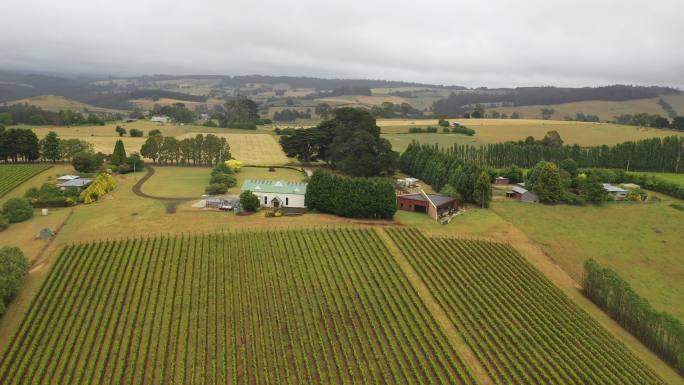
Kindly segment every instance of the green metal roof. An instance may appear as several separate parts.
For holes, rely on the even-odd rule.
[[[290,182],[281,180],[246,180],[241,187],[241,191],[249,190],[253,192],[270,193],[295,194],[303,195],[306,193],[307,183]]]

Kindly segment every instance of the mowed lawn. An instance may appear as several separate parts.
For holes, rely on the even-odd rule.
[[[584,260],[593,258],[603,265],[613,268],[632,285],[637,292],[648,299],[656,309],[667,311],[684,321],[684,259],[681,254],[684,249],[684,214],[668,206],[676,200],[664,197],[661,203],[643,204],[618,203],[601,206],[581,206],[528,204],[515,201],[495,201],[492,205],[492,210],[521,230],[534,241],[557,263],[577,281],[581,282]]]
[[[684,174],[667,173],[647,172],[646,172],[642,174],[644,174],[656,176],[665,180],[682,185],[683,187],[684,185]]]
[[[161,166],[154,166],[155,171],[152,177],[145,182],[142,187],[142,191],[147,194],[160,197],[200,197],[204,192],[205,187],[209,184],[211,173],[211,168],[205,167],[183,167]]]
[[[273,135],[267,134],[245,133],[217,133],[216,135],[226,138],[230,146],[232,156],[246,164],[267,165],[282,165],[291,161],[283,152],[277,140]],[[197,133],[188,133],[178,137],[179,140],[188,137],[194,137]]]
[[[625,141],[684,134],[678,131],[600,123],[594,123],[551,120],[517,119],[466,119],[457,118],[448,120],[452,122],[457,121],[476,131],[475,135],[469,140],[474,140],[478,143],[494,143],[506,141],[524,140],[528,135],[540,139],[550,130],[557,130],[566,144],[578,144],[583,146],[608,145],[620,143]],[[437,119],[385,119],[376,121],[384,134],[407,134],[410,127],[418,127],[437,126]],[[444,134],[422,134],[437,136],[433,141],[438,143],[443,139],[447,145],[451,144],[448,140],[439,136]]]

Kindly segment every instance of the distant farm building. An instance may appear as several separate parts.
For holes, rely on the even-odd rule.
[[[82,189],[86,187],[92,183],[93,179],[87,178],[81,178],[77,176],[68,175],[68,176],[59,177],[57,185],[60,189],[72,188],[73,187],[80,189]]]
[[[506,193],[506,196],[515,199],[525,202],[535,202],[533,203],[539,202],[539,197],[535,193],[524,188],[525,187],[517,186],[510,191]]]
[[[415,187],[417,183],[419,180],[415,178],[410,177],[406,177],[406,178],[397,179],[397,185],[404,188],[410,188]]]
[[[305,196],[307,187],[307,183],[292,182],[277,180],[246,180],[241,188],[242,192],[249,190],[259,197],[262,207],[277,208],[305,208]]]
[[[497,185],[508,185],[509,183],[509,179],[505,177],[500,176],[496,178],[495,179],[494,184]]]
[[[425,213],[433,219],[438,220],[440,216],[451,212],[458,209],[457,199],[445,196],[433,194],[427,194],[421,190],[421,193],[398,195],[397,198],[397,206],[399,210],[407,211]]]
[[[610,184],[604,182],[603,186],[604,190],[605,190],[612,196],[617,200],[623,200],[627,197],[628,193],[628,191],[620,187],[614,186]]]
[[[167,116],[159,115],[158,116],[154,116],[150,118],[151,122],[164,123],[169,123],[171,120],[171,118]]]

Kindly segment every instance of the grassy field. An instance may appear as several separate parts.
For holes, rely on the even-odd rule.
[[[684,114],[684,95],[666,95],[668,96],[663,96],[663,99],[672,106],[679,116],[683,116]],[[663,116],[667,116],[664,113]]]
[[[231,150],[236,158],[250,164],[272,164],[276,165],[288,163],[289,159],[285,156],[273,135],[271,126],[263,126],[256,130],[247,130],[205,127],[196,125],[161,124],[143,120],[130,123],[117,122],[99,126],[75,126],[71,127],[51,126],[17,126],[33,129],[39,137],[44,137],[49,131],[54,131],[62,138],[78,138],[93,144],[95,152],[111,153],[117,140],[122,139],[127,152],[139,152],[141,147],[144,143],[150,130],[157,129],[161,131],[164,136],[173,136],[179,139],[193,137],[198,134],[213,134],[226,137],[231,145]],[[146,136],[140,137],[131,137],[127,135],[123,137],[119,137],[115,130],[117,126],[121,126],[128,131],[133,128],[142,130]]]
[[[206,102],[202,102],[188,101],[166,98],[161,98],[157,100],[150,99],[144,98],[146,99],[134,99],[130,100],[130,103],[137,107],[147,110],[151,110],[157,105],[161,106],[172,105],[178,103],[182,103],[191,110],[198,106],[203,105],[207,106],[210,109],[216,106],[224,105],[225,101],[224,100],[213,98],[209,98]],[[186,91],[178,91],[181,92],[188,92]]]
[[[451,320],[480,360],[495,383],[545,384],[576,384],[583,383],[612,384],[654,384],[662,382],[656,375],[601,327],[509,246],[482,241],[463,241],[447,238],[428,238],[415,229],[391,229],[389,234],[441,304]],[[583,338],[566,338],[571,335]]]
[[[91,112],[118,113],[125,113],[125,111],[105,108],[95,106],[84,103],[61,96],[51,95],[42,95],[34,97],[2,103],[7,105],[18,104],[27,104],[42,108],[43,109],[52,111],[69,110],[82,113]]]
[[[551,118],[557,120],[563,120],[568,116],[574,119],[577,113],[583,113],[586,115],[597,115],[603,121],[616,119],[613,117],[623,114],[630,114],[645,113],[664,116],[668,116],[658,103],[659,98],[651,98],[647,99],[642,99],[623,101],[587,101],[557,104],[492,108],[489,110],[494,110],[510,115],[514,112],[518,112],[522,118],[529,119],[542,119],[541,108],[553,108],[555,111]]]
[[[37,163],[39,164],[0,164],[0,198],[1,198],[15,188],[36,175],[50,168],[50,164]]]
[[[154,166],[155,172],[153,176],[145,182],[141,190],[150,195],[160,197],[195,197],[199,198],[204,193],[204,189],[209,183],[211,172],[211,168],[203,167],[186,167]],[[239,193],[241,185],[248,179],[265,179],[282,180],[296,182],[300,182],[307,177],[303,173],[292,169],[284,168],[275,168],[275,171],[271,171],[266,167],[243,167],[235,176],[239,184],[228,191],[231,193]]]
[[[557,130],[566,144],[578,144],[584,146],[621,143],[625,141],[684,134],[676,131],[609,124],[546,120],[516,119],[450,119],[450,121],[458,121],[477,132],[472,138],[462,140],[474,140],[478,143],[494,143],[512,140],[524,140],[528,135],[540,139],[550,130]],[[437,120],[428,119],[416,120],[387,119],[376,121],[384,134],[396,134],[417,135],[415,134],[407,134],[409,127],[416,127],[437,126]],[[401,149],[405,142],[411,143],[408,139],[398,141],[398,136],[392,138]],[[445,135],[443,134],[419,134],[423,135]],[[436,138],[432,141],[438,142],[440,138]]]
[[[523,203],[515,201],[495,201],[492,205],[492,210],[521,230],[537,243],[559,265],[577,281],[581,282],[584,260],[594,257],[600,264],[613,268],[632,285],[637,292],[649,300],[656,309],[667,311],[684,321],[684,261],[681,257],[681,252],[684,248],[684,238],[682,231],[684,227],[684,214],[668,206],[674,199],[663,198],[663,202],[647,204],[607,204],[601,207],[589,206],[580,207],[564,205],[553,206]]]
[[[378,236],[373,231],[360,229],[241,233],[222,235],[160,237],[77,245],[65,249],[0,363],[0,381],[4,384],[37,383],[56,378],[66,383],[129,384],[175,383],[316,384],[380,383],[393,384],[475,384],[469,369],[445,337]],[[66,274],[75,279],[59,279]]]
[[[484,143],[476,136],[469,136],[458,134],[426,133],[419,133],[415,134],[381,134],[382,137],[390,141],[392,145],[392,149],[401,153],[414,141],[418,141],[422,144],[427,144],[432,145],[436,144],[442,147],[450,147],[456,144],[482,145]]]
[[[665,180],[682,185],[684,185],[684,174],[667,173],[647,172],[642,173],[644,174],[656,176]],[[641,172],[638,173],[641,174]]]
[[[290,162],[283,152],[277,140],[274,136],[266,134],[236,133],[223,134],[222,132],[215,135],[225,137],[230,145],[232,156],[237,159],[242,161],[246,164],[265,165],[281,165]],[[177,137],[180,139],[197,134],[189,133]]]
[[[143,192],[153,196],[164,197],[199,197],[204,193],[204,189],[209,183],[211,175],[211,168],[203,167],[174,167],[154,166],[155,173],[142,187]]]

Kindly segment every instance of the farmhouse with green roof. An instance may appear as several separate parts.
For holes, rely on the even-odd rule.
[[[241,187],[241,192],[249,190],[259,197],[261,202],[261,207],[279,208],[284,207],[301,208],[305,208],[305,196],[307,187],[307,183],[290,182],[279,180],[246,180]]]

